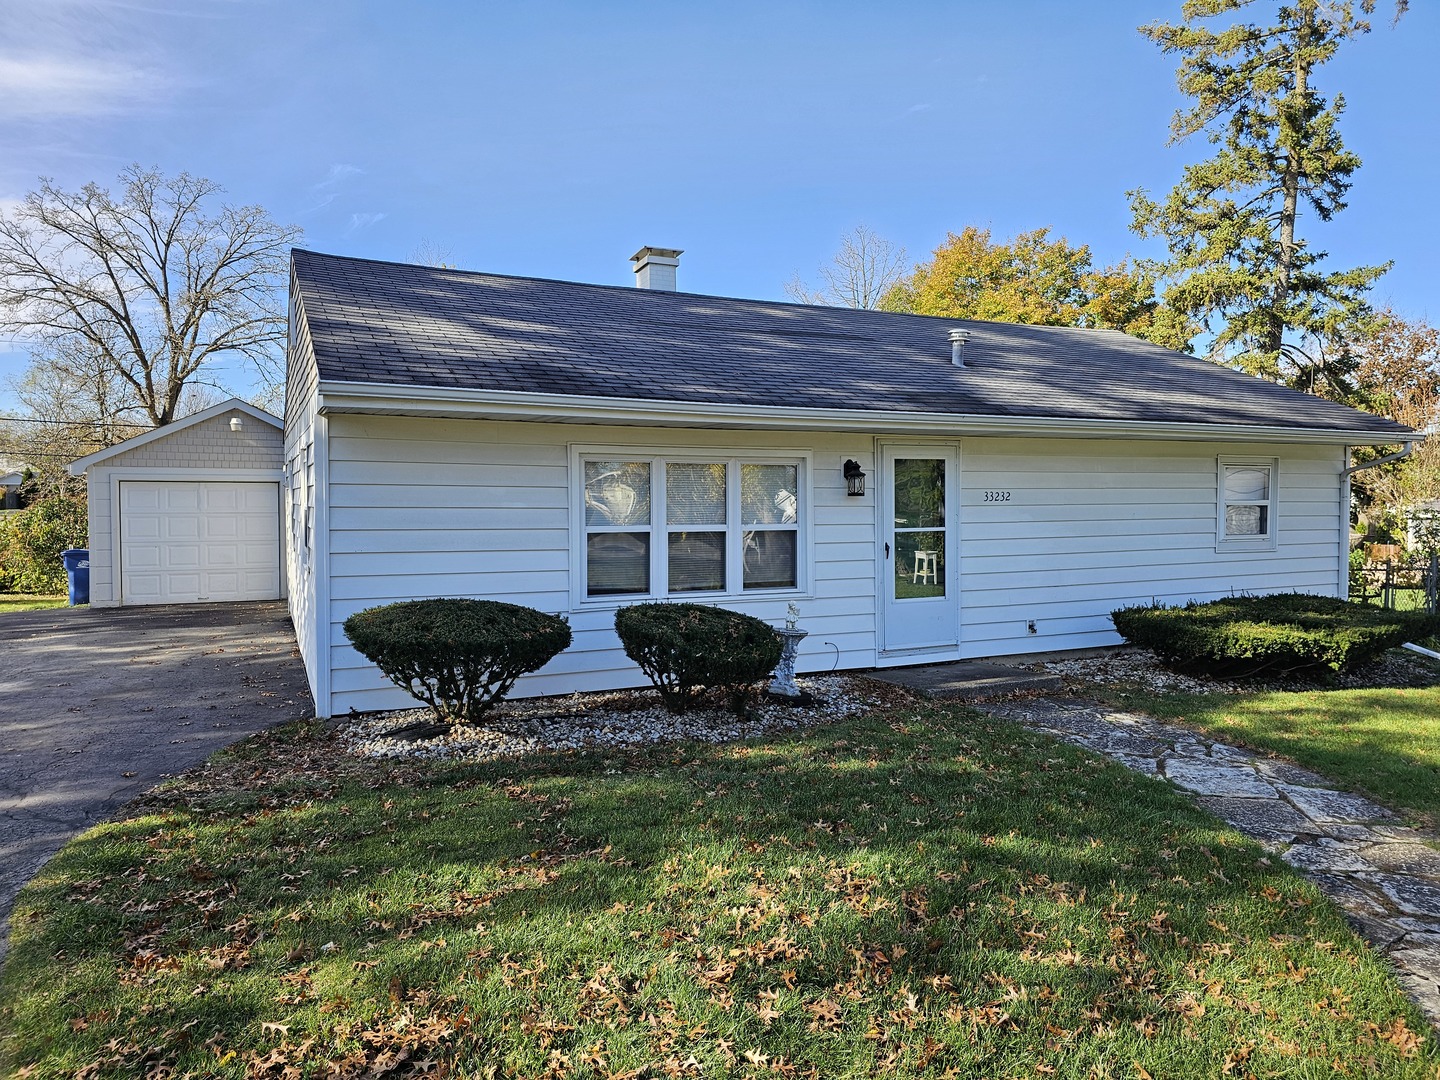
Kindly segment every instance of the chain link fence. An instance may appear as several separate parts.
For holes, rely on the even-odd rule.
[[[1351,568],[1350,593],[1352,600],[1379,605],[1392,610],[1425,610],[1433,614],[1440,614],[1440,608],[1437,604],[1437,591],[1440,587],[1440,554],[1432,552],[1428,559],[1393,560]]]

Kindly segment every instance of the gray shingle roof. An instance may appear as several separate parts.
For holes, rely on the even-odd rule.
[[[1402,436],[1410,430],[1385,419],[1292,391],[1117,332],[968,321],[503,276],[294,251],[294,271],[322,380],[704,403],[897,412],[1229,425],[1281,425],[1305,431],[1333,430]],[[963,369],[952,365],[948,332],[956,327],[970,330]]]

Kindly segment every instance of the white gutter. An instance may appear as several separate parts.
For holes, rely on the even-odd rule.
[[[1364,463],[1346,468],[1341,475],[1347,478],[1359,471],[1377,467],[1389,463],[1404,459],[1412,454],[1417,440],[1406,440],[1402,450]],[[1369,443],[1368,445],[1382,445],[1384,444]]]
[[[1440,660],[1440,653],[1412,643],[1405,643],[1402,647],[1435,660]]]
[[[725,404],[468,389],[453,389],[391,384],[321,381],[318,386],[318,408],[321,413],[358,413],[628,425],[876,432],[954,436],[958,434],[1095,438],[1123,437],[1178,440],[1250,439],[1269,442],[1383,445],[1396,442],[1396,436],[1338,429],[1310,431],[1282,425],[1234,425],[932,413],[908,411],[876,411]]]

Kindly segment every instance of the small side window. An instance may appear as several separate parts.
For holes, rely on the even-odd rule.
[[[1271,462],[1222,461],[1219,470],[1219,530],[1218,541],[1222,544],[1269,544],[1275,539],[1275,464]]]

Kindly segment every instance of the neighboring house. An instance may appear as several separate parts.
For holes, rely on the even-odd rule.
[[[91,607],[270,599],[284,598],[280,485],[283,465],[281,420],[236,398],[145,433],[73,462],[70,472],[87,476]]]
[[[1427,553],[1440,549],[1440,499],[1431,499],[1416,503],[1406,508],[1406,540],[1408,548],[1416,552]]]
[[[24,475],[22,471],[7,471],[0,465],[0,509],[7,510],[16,510],[20,509],[19,500],[19,493],[24,481]]]
[[[844,669],[1116,644],[1109,612],[1120,605],[1289,589],[1344,596],[1348,575],[1348,446],[1404,442],[1410,429],[1114,332],[976,322],[675,293],[676,250],[645,248],[634,259],[641,288],[619,288],[384,263],[297,251],[293,254],[285,455],[290,605],[320,716],[411,703],[346,643],[342,621],[364,607],[423,596],[494,598],[565,615],[575,644],[515,690],[530,695],[643,684],[612,631],[616,608],[643,599],[697,600],[742,610],[778,625],[793,600],[802,612],[801,670]],[[864,495],[849,493],[846,467],[863,472]]]

